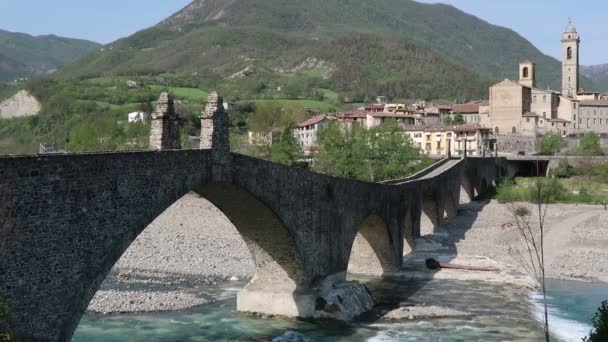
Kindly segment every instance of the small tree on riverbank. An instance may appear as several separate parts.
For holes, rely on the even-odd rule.
[[[516,262],[520,263],[529,275],[535,279],[542,291],[544,307],[544,332],[546,342],[550,341],[547,298],[546,287],[544,247],[545,229],[545,221],[548,205],[551,201],[553,195],[551,189],[547,189],[545,184],[539,176],[535,182],[534,186],[531,190],[530,204],[512,203],[507,204],[508,208],[511,213],[516,225],[519,234],[523,241],[517,246],[511,246],[509,249]]]
[[[601,305],[593,320],[593,330],[591,331],[589,336],[583,339],[584,342],[601,342],[608,341],[608,301],[604,301]]]

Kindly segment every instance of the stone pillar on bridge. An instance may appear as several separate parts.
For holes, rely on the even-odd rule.
[[[156,110],[152,115],[152,121],[150,139],[150,149],[155,150],[176,150],[181,149],[180,133],[179,128],[179,118],[174,109],[174,101],[172,95],[164,91],[158,98]]]
[[[229,125],[228,118],[223,105],[223,98],[215,91],[209,94],[206,106],[201,115],[201,124],[200,149],[212,149],[213,169],[213,173],[215,181],[220,181],[227,180],[229,176],[230,151],[229,134]]]

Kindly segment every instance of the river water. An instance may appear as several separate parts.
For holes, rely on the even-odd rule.
[[[538,323],[542,316],[542,307],[539,294],[530,294],[525,290],[504,285],[479,282],[443,280],[413,280],[394,277],[382,279],[358,278],[367,283],[377,300],[385,305],[402,302],[444,306],[474,314],[474,318],[422,320],[403,322],[391,322],[379,321],[372,315],[350,325],[333,322],[312,322],[290,319],[265,319],[235,312],[237,292],[245,283],[226,283],[207,291],[219,300],[213,303],[187,312],[104,316],[88,314],[84,316],[75,334],[73,341],[80,342],[147,341],[268,341],[289,331],[301,334],[313,341],[534,341],[543,339],[542,326]],[[578,341],[589,332],[591,327],[589,323],[601,301],[608,298],[608,286],[604,284],[590,284],[578,282],[549,281],[551,320],[556,337],[564,341]]]

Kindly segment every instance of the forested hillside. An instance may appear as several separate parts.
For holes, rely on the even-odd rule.
[[[64,38],[53,35],[39,36],[36,37],[21,33],[16,33],[0,30],[0,82],[13,80],[19,78],[26,78],[36,75],[45,74],[71,62],[98,47],[100,44],[84,40]]]

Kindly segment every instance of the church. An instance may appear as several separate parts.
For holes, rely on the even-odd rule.
[[[582,91],[579,87],[579,57],[580,37],[574,25],[570,21],[562,37],[562,87],[561,92],[548,89],[541,89],[536,87],[536,64],[532,61],[527,60],[520,63],[519,68],[519,81],[513,81],[507,79],[490,87],[489,94],[489,112],[480,116],[480,124],[492,128],[499,142],[506,140],[511,136],[536,138],[550,132],[556,132],[563,136],[576,135],[590,131],[598,133],[608,133],[608,100],[602,98],[599,93],[586,91]]]

